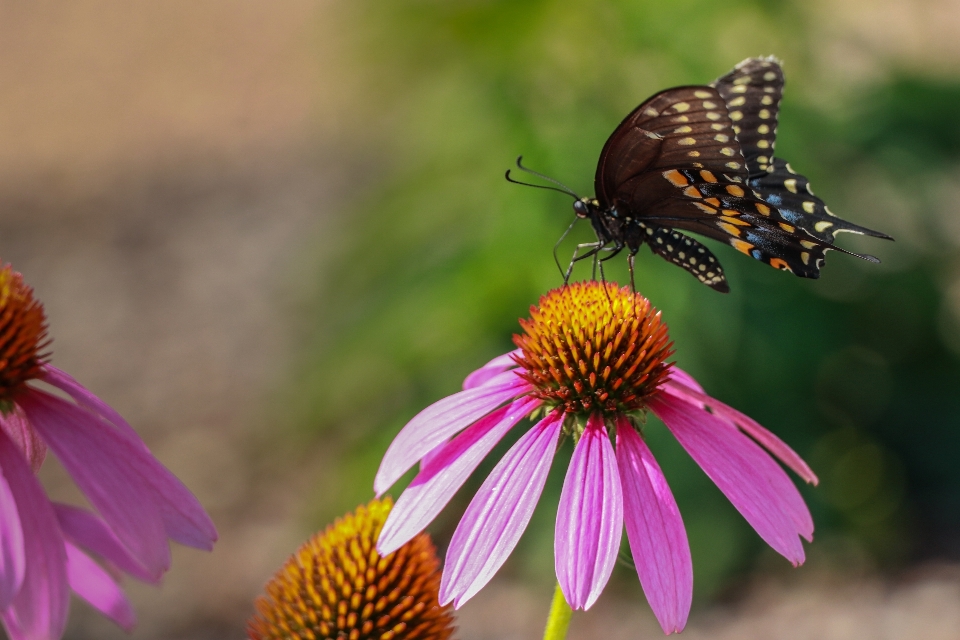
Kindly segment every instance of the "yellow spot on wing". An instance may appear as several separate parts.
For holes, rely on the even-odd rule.
[[[784,183],[785,188],[792,193],[796,194],[797,190],[796,183],[797,183],[796,179],[786,179]]]
[[[761,109],[758,114],[758,116],[762,119],[766,119],[770,118],[771,114],[769,110],[765,109]]]
[[[809,264],[810,254],[807,252],[801,252],[800,257],[805,266]]]
[[[751,78],[748,74],[734,79],[733,84],[736,85],[745,85],[751,83]]]
[[[831,222],[825,221],[821,221],[815,224],[815,230],[819,232],[823,232],[834,224]]]
[[[733,148],[725,147],[720,149],[720,153],[727,156],[732,156],[735,154],[735,150]]]
[[[734,111],[729,114],[730,119],[734,121],[738,121],[742,119],[744,117],[743,116],[742,112],[738,111]]]
[[[673,105],[673,109],[678,112],[683,112],[688,111],[690,107],[689,103],[683,102],[679,102]]]
[[[731,88],[730,91],[732,93],[745,93],[747,90],[747,86],[742,84],[741,85],[737,85]]]
[[[808,213],[814,213],[815,209],[815,203],[812,201],[804,201],[802,206],[804,210]]]
[[[689,118],[685,115],[681,115],[674,118],[674,122],[688,122]]]
[[[695,97],[702,99],[708,98],[712,97],[713,94],[711,92],[703,90],[698,90],[694,92]]]
[[[816,243],[810,241],[802,240],[800,242],[801,246],[807,249],[812,249],[816,247]]]
[[[769,126],[766,124],[762,124],[760,125],[759,125],[757,131],[761,134],[765,134],[769,133]]]
[[[764,105],[771,105],[773,101],[772,97],[768,95],[765,95],[761,100],[761,104]]]
[[[715,214],[717,210],[700,202],[694,202],[693,204],[703,211],[710,214]]]
[[[716,108],[717,105],[713,102],[709,101],[704,101],[702,106],[706,109],[712,109]]]
[[[648,116],[655,117],[659,115],[659,112],[655,109],[651,107],[648,107],[648,108],[644,110],[644,114]]]
[[[706,118],[713,121],[716,121],[721,119],[721,115],[719,113],[715,112],[707,112],[706,114]]]
[[[678,133],[688,133],[692,131],[692,128],[688,125],[684,125],[674,129],[674,133],[680,134]]]
[[[736,107],[744,105],[746,101],[744,96],[738,96],[729,102],[728,105],[730,107]]]
[[[764,149],[769,148],[769,141],[765,140],[766,139],[762,139],[757,142],[757,147],[760,148]]]
[[[769,71],[764,74],[763,79],[766,81],[772,81],[776,79],[777,75],[774,71]]]
[[[683,145],[688,145],[686,146],[692,145],[696,143],[696,139],[692,137],[686,137],[679,140],[678,139],[678,144]]]

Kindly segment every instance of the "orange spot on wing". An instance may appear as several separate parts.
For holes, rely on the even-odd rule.
[[[694,198],[701,198],[702,196],[701,191],[692,186],[686,188],[683,192],[686,196]]]
[[[795,227],[786,223],[781,222],[779,225],[782,229],[788,233],[794,233],[796,229],[795,228]]]
[[[720,228],[730,235],[738,238],[741,234],[740,228],[739,230],[735,225],[724,222],[719,222],[718,225]],[[735,241],[731,240],[731,244]]]
[[[769,216],[770,212],[770,208],[766,205],[759,203],[754,203],[756,208],[758,212],[765,216]]]
[[[720,207],[720,203],[719,199],[715,198],[708,198],[704,201],[716,207]]]
[[[777,269],[793,272],[792,271],[789,266],[784,260],[777,258],[772,258],[769,264],[773,267]]]
[[[738,197],[743,197],[745,192],[742,188],[736,185],[726,185],[726,191],[731,195]]]
[[[751,223],[738,218],[734,218],[723,215],[721,217],[724,222],[738,226],[751,226]],[[726,210],[722,212],[725,214]]]
[[[699,208],[703,211],[710,214],[716,214],[717,210],[707,205],[700,202],[695,202],[691,204],[693,204]]]
[[[685,176],[676,169],[663,172],[664,179],[665,178],[675,186],[680,187],[688,186],[689,182]]]
[[[750,251],[754,248],[754,245],[744,241],[735,239],[730,239],[729,241],[731,245],[737,250],[747,255],[750,255]]]
[[[716,183],[717,179],[711,171],[704,170],[699,173],[704,181],[711,183]]]

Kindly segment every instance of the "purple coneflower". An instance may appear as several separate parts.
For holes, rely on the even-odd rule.
[[[544,486],[560,437],[570,436],[576,444],[561,492],[555,531],[555,564],[558,583],[570,607],[586,609],[593,605],[610,577],[617,557],[624,524],[641,585],[665,633],[683,630],[692,599],[692,565],[685,529],[668,484],[642,435],[645,410],[657,415],[699,465],[768,544],[797,566],[805,559],[800,537],[812,540],[813,522],[799,492],[770,453],[808,482],[817,483],[815,474],[791,448],[755,421],[705,394],[693,378],[665,360],[673,354],[666,325],[645,297],[610,283],[585,282],[550,291],[521,323],[525,334],[513,336],[519,350],[500,356],[466,378],[463,390],[426,408],[403,428],[386,452],[374,483],[379,496],[419,461],[421,470],[400,496],[377,541],[380,554],[390,553],[426,528],[500,439],[525,416],[539,418],[498,463],[471,501],[450,542],[440,589],[440,601],[460,606],[486,584],[507,559],[527,525]]]
[[[144,443],[120,415],[67,374],[46,362],[49,343],[44,310],[20,275],[8,265],[0,269],[0,513],[0,618],[11,640],[55,640],[63,636],[71,590],[127,630],[136,622],[131,606],[111,573],[122,572],[147,582],[157,582],[171,564],[168,539],[207,551],[218,537],[212,521],[189,490],[151,454]],[[49,448],[66,469],[95,511],[50,501],[36,476]],[[36,379],[62,391],[72,402],[27,384]]]

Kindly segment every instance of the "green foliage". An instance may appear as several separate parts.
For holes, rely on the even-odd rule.
[[[732,293],[723,297],[644,250],[638,261],[638,286],[664,313],[677,347],[677,363],[695,375],[711,394],[756,417],[810,459],[823,481],[819,489],[804,488],[821,535],[845,537],[882,565],[914,557],[919,540],[945,542],[960,531],[960,429],[960,364],[943,343],[942,263],[950,251],[929,232],[930,188],[956,170],[960,140],[954,116],[960,85],[899,73],[886,83],[846,88],[841,107],[819,108],[820,86],[800,4],[739,0],[722,3],[475,0],[455,3],[423,0],[387,3],[357,1],[344,20],[364,88],[356,101],[363,138],[382,164],[382,180],[350,205],[343,233],[321,248],[328,256],[316,296],[317,323],[303,351],[302,374],[292,397],[298,422],[314,439],[342,452],[340,481],[367,484],[348,491],[367,493],[382,450],[407,419],[432,402],[459,389],[461,378],[488,359],[509,349],[517,321],[543,292],[562,283],[550,251],[574,215],[565,196],[506,184],[502,173],[521,152],[529,165],[589,195],[597,154],[618,121],[646,96],[668,86],[708,82],[747,56],[774,53],[784,60],[788,79],[777,152],[810,177],[818,193],[847,219],[909,238],[897,244],[843,237],[840,244],[882,256],[881,268],[831,253],[821,281],[801,281],[712,243],[728,272]],[[667,474],[690,530],[698,585],[705,594],[720,588],[730,576],[751,566],[764,545],[679,447],[653,420],[647,434]],[[562,456],[512,569],[547,575],[555,509],[565,462]],[[510,443],[505,441],[434,527],[441,542],[449,535],[471,492]],[[590,230],[578,227],[558,252],[563,263],[576,243],[590,238]],[[318,519],[344,510],[345,505],[329,500],[318,507]],[[607,278],[625,282],[623,262],[615,260]]]

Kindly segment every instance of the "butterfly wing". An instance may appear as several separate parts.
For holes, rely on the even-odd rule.
[[[793,170],[789,163],[779,158],[774,158],[768,170],[757,177],[750,177],[749,186],[760,194],[763,199],[778,209],[781,215],[788,221],[804,229],[815,237],[831,244],[837,233],[846,232],[893,240],[889,235],[845,221],[832,213],[822,200],[814,195],[807,178]]]
[[[779,105],[782,97],[784,78],[779,62],[773,56],[766,58],[749,58],[741,62],[730,72],[712,83],[725,102],[751,178],[761,175],[767,171],[773,157],[778,119]]]
[[[814,195],[806,178],[793,170],[787,162],[774,156],[779,107],[783,92],[784,76],[779,61],[771,56],[763,58],[748,58],[740,63],[730,72],[712,83],[724,100],[745,159],[749,175],[748,184],[767,202],[778,208],[787,221],[804,229],[820,240],[832,243],[837,232],[848,232],[889,239],[888,235],[842,220],[829,211],[824,202]]]
[[[597,198],[603,210],[615,208],[622,186],[647,173],[666,169],[689,167],[727,173],[744,181],[747,176],[742,158],[722,98],[715,88],[703,86],[688,86],[665,90],[653,96],[629,114],[608,139],[601,153],[595,180]]]

